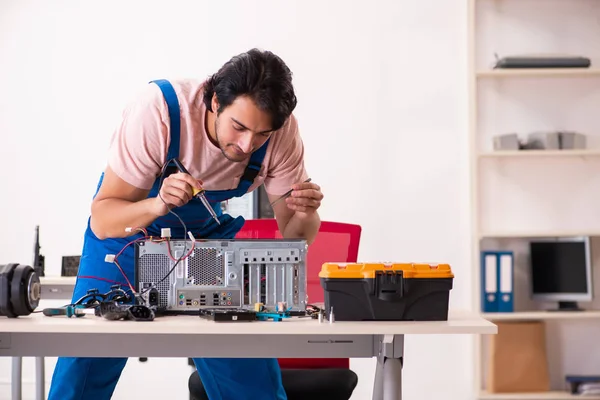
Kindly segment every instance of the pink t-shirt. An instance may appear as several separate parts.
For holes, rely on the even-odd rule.
[[[108,163],[112,170],[127,183],[142,189],[150,189],[166,160],[170,140],[168,108],[158,85],[151,83],[141,91],[140,96],[126,107],[110,143]],[[232,162],[223,156],[220,149],[210,141],[204,125],[206,108],[202,100],[202,88],[204,83],[192,80],[171,81],[179,100],[181,120],[180,141],[180,160],[193,177],[202,181],[206,190],[227,190],[236,188],[248,162]],[[252,191],[264,183],[267,194],[280,195],[289,190],[293,184],[302,182],[308,178],[304,165],[304,148],[298,129],[297,121],[292,114],[281,129],[272,133],[261,170],[248,191]]]

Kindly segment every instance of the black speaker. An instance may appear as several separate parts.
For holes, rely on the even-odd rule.
[[[41,286],[39,276],[31,266],[12,263],[14,264],[0,265],[0,316],[6,316],[10,318],[15,318],[19,316],[25,316],[31,313],[37,308],[40,298]]]

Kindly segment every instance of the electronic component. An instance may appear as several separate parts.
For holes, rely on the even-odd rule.
[[[200,240],[194,242],[183,240],[155,241],[150,240],[142,241],[136,246],[135,265],[135,281],[136,291],[144,297],[143,303],[148,305],[150,290],[156,289],[154,296],[158,297],[157,311],[165,313],[197,313],[199,308],[239,308],[261,303],[270,308],[275,308],[279,302],[284,302],[289,309],[304,311],[307,303],[306,292],[306,241],[299,239],[288,240],[272,239],[266,240],[252,239]]]
[[[41,286],[39,277],[35,271],[31,266],[12,263],[13,264],[0,265],[0,316],[6,316],[10,318],[14,318],[28,315],[36,309],[40,300]]]
[[[593,261],[591,241],[590,237],[571,237],[567,236],[558,238],[537,238],[529,241],[531,293],[532,300],[545,302],[550,301],[558,301],[558,307],[550,310],[561,311],[582,311],[577,302],[590,302],[594,297]]]
[[[45,256],[40,253],[40,248],[41,250],[39,239],[39,226],[36,226],[35,229],[34,252],[33,262],[32,266],[39,278],[45,276]]]
[[[506,69],[511,68],[589,68],[591,64],[591,60],[587,57],[566,55],[553,55],[549,54],[545,55],[541,54],[532,55],[521,55],[509,56],[501,58],[497,58],[496,63],[494,68]]]
[[[104,301],[97,308],[97,315],[98,315],[108,320],[119,320],[150,321],[154,320],[155,314],[150,308],[144,305],[138,305],[120,304],[116,302]]]
[[[75,302],[61,307],[56,307],[44,308],[42,311],[43,315],[51,317],[55,316],[78,317],[93,313],[100,317],[99,306],[104,303],[116,304],[120,302],[129,302],[131,298],[118,284],[111,287],[109,292],[101,294],[98,289],[93,288],[88,290],[85,295],[80,298]]]
[[[281,321],[285,318],[290,318],[291,316],[289,313],[285,312],[276,312],[262,311],[258,313],[256,313],[256,315],[257,319],[261,321],[266,321],[270,319],[276,322],[280,322]]]
[[[256,321],[256,312],[252,310],[244,309],[199,309],[199,316],[202,318],[217,322],[241,322]]]
[[[106,301],[113,302],[131,302],[131,297],[120,287],[122,286],[118,285],[112,285],[109,292],[101,294],[98,289],[94,288],[88,290],[85,295],[80,298],[71,305],[75,306],[81,306],[84,308],[93,308],[97,306],[101,303]]]
[[[71,277],[73,276],[77,276],[80,263],[81,256],[62,256],[61,276],[65,277],[67,276]]]
[[[159,293],[157,289],[156,288],[152,288],[148,291],[147,298],[147,306],[153,308],[158,308],[159,304]]]

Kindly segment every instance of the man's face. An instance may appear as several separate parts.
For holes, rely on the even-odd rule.
[[[271,133],[271,119],[269,115],[257,107],[251,98],[244,96],[239,96],[232,104],[224,109],[215,119],[215,133],[217,142],[224,156],[231,161],[240,162],[245,160],[250,157],[251,153],[255,151],[265,143]],[[217,96],[213,96],[212,105],[212,110],[218,110]]]

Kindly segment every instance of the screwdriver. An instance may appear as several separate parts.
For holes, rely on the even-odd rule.
[[[200,189],[193,188],[193,196],[199,198],[214,220],[220,225],[220,222],[216,213],[208,201],[205,195],[205,189],[202,188]],[[186,168],[182,164],[176,157],[173,161],[179,170],[181,172],[190,175]]]

